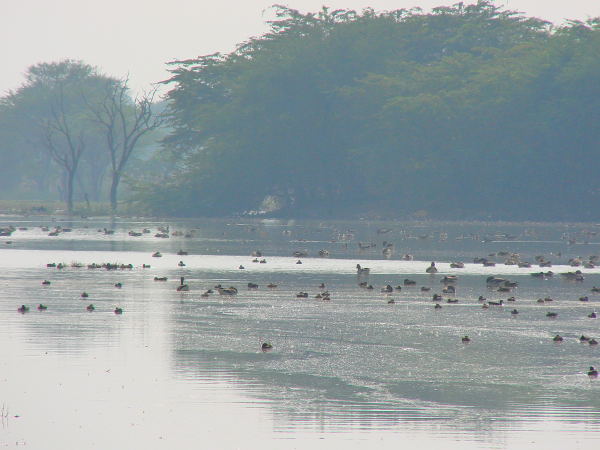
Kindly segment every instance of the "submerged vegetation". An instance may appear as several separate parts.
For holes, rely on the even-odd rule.
[[[467,5],[463,3],[435,8],[427,14],[418,9],[382,12],[321,9],[318,13],[305,13],[275,5],[269,32],[246,42],[229,54],[213,54],[171,63],[170,90],[165,99],[169,121],[165,136],[143,165],[129,164],[129,200],[140,210],[162,215],[189,216],[221,215],[253,210],[291,216],[356,216],[371,214],[389,217],[410,217],[569,220],[600,220],[600,183],[594,162],[600,151],[600,18],[558,26],[499,7],[489,0]],[[15,157],[3,138],[0,151]],[[4,103],[0,119],[11,109]],[[12,184],[21,172],[14,170]]]

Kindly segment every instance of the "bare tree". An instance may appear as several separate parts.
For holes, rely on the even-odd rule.
[[[111,173],[110,198],[111,207],[114,212],[117,207],[117,191],[127,163],[142,136],[162,125],[164,121],[164,116],[153,111],[153,102],[158,88],[154,88],[132,99],[129,95],[128,78],[115,82],[106,82],[104,96],[99,101],[87,102],[88,107],[96,120],[104,130],[110,161]]]
[[[65,97],[63,85],[59,82],[55,100],[50,105],[50,114],[40,121],[39,125],[43,133],[42,143],[49,153],[51,157],[59,166],[63,168],[65,175],[65,199],[68,213],[71,214],[73,210],[73,194],[75,177],[81,157],[85,149],[85,142],[83,130],[75,131],[71,125],[69,117],[65,110]]]

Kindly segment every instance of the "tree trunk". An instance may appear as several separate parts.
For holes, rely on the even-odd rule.
[[[110,198],[111,210],[116,213],[117,205],[117,193],[118,187],[120,180],[120,174],[118,173],[113,173],[111,184],[110,193]]]
[[[75,171],[67,171],[66,196],[66,201],[67,211],[70,216],[73,211],[73,191]]]

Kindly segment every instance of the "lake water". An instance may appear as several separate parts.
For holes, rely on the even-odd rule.
[[[568,260],[600,254],[600,226],[591,224],[332,222],[235,219],[167,222],[83,219],[69,222],[47,218],[3,217],[1,225],[22,228],[0,239],[0,448],[76,449],[305,449],[424,448],[465,449],[493,448],[594,449],[600,445],[600,380],[587,377],[588,366],[600,367],[600,347],[579,342],[581,334],[600,339],[600,320],[587,317],[599,307],[600,295],[590,290],[600,284],[600,268],[571,267]],[[456,294],[444,294],[437,311],[431,295],[442,292],[444,275],[457,275]],[[499,292],[485,284],[489,275],[519,282],[510,292]],[[504,252],[517,252],[532,268],[505,265]],[[238,295],[201,294],[219,284],[238,288]],[[88,269],[91,263],[133,264],[133,269]],[[399,286],[408,278],[417,283],[388,294],[379,292],[384,285]],[[553,263],[551,268],[538,268],[534,257],[542,255]],[[583,281],[571,281],[560,273],[582,271]],[[472,263],[477,256],[497,262],[494,268]],[[479,296],[505,305],[483,309]],[[169,238],[155,237],[158,227],[169,225]],[[252,252],[259,249],[267,263],[253,262]],[[369,275],[357,275],[356,264],[371,268]],[[432,276],[424,271],[434,260],[439,272]],[[48,237],[56,225],[73,229]],[[554,277],[537,278],[531,273],[553,271]],[[182,276],[190,291],[176,291]],[[314,297],[325,289],[330,293],[329,301]],[[394,244],[387,256],[382,253],[384,241]],[[454,260],[466,263],[462,270],[449,267]],[[129,231],[141,232],[146,226],[152,232],[130,237]],[[262,342],[272,343],[273,350],[261,352]],[[31,307],[25,315],[16,311],[21,304]],[[47,263],[65,263],[65,268],[46,267]],[[371,290],[359,287],[361,280],[375,287]],[[561,343],[552,342],[556,333],[564,337]],[[460,340],[466,334],[472,339],[467,345]],[[36,310],[41,302],[49,309]]]

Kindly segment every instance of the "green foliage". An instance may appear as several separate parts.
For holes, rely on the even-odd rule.
[[[280,215],[358,215],[369,212],[392,216],[407,216],[426,209],[431,217],[599,220],[600,182],[594,172],[600,137],[600,19],[570,23],[553,30],[549,23],[497,7],[493,2],[481,0],[476,3],[438,7],[427,15],[416,9],[385,12],[329,10],[306,14],[276,5],[270,32],[244,43],[228,55],[215,54],[173,63],[169,103],[172,131],[163,144],[178,170],[172,175],[137,185],[137,200],[151,211],[180,215],[214,215],[256,209],[267,196],[281,205]]]

